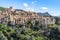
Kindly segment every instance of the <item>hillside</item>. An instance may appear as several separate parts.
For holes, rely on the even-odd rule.
[[[4,7],[0,7],[1,12],[2,11],[2,14],[0,14],[1,16],[0,16],[0,22],[1,24],[0,24],[0,40],[6,39],[5,40],[50,40],[51,39],[51,40],[55,40],[55,39],[57,40],[60,39],[58,36],[58,35],[60,35],[60,34],[57,33],[60,33],[59,31],[60,31],[60,30],[58,31],[58,29],[55,26],[54,24],[55,24],[54,18],[49,17],[51,16],[48,12],[45,12],[45,13],[39,13],[39,14],[34,12],[26,11],[20,9],[14,9],[11,7],[10,8],[7,8],[7,10],[6,11]],[[47,24],[47,27],[45,23],[49,23]],[[53,23],[53,24],[50,24],[50,23]],[[54,31],[57,30],[57,31]],[[49,19],[47,20],[47,19]],[[56,32],[54,33],[54,32]],[[55,34],[56,33],[56,35]],[[4,10],[5,10],[5,11]],[[46,17],[47,16],[47,17]],[[52,19],[52,20],[51,20]],[[48,21],[48,22],[47,21]],[[43,24],[42,24],[43,23]],[[44,25],[45,24],[45,25]],[[48,24],[49,24],[49,25]],[[52,34],[51,34],[52,33]],[[56,37],[55,37],[56,36]],[[53,38],[52,38],[53,37]]]
[[[6,9],[4,7],[0,7],[0,11],[4,11]]]

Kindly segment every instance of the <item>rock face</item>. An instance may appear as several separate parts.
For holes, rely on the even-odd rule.
[[[11,6],[9,9],[8,7],[5,11],[1,12],[0,13],[0,23],[5,24],[7,24],[10,20],[11,24],[15,25],[16,24],[23,24],[28,21],[30,20],[33,21],[35,20],[40,22],[38,23],[43,25],[44,23],[44,25],[49,24],[54,24],[55,23],[55,19],[48,16],[49,17],[46,17],[42,15],[38,14],[40,15],[36,14],[38,13],[27,11],[17,9],[13,9]]]

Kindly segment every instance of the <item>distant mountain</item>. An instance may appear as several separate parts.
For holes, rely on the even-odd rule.
[[[52,16],[47,12],[43,13],[37,13],[38,15],[43,16]]]
[[[25,10],[19,9],[14,9],[17,11],[23,11]]]
[[[60,16],[56,16],[54,17],[60,18]]]

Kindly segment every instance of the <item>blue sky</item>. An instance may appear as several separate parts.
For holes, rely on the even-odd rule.
[[[44,12],[48,11],[51,15],[58,16],[60,16],[60,0],[0,0],[0,6],[4,7],[8,7],[12,6],[12,7],[25,10],[29,10],[39,12]]]

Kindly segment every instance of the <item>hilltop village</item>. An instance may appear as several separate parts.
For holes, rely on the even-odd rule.
[[[28,11],[26,11],[18,9],[13,9],[12,7],[8,7],[10,8],[6,8],[4,11],[0,11],[0,23],[2,24],[6,24],[7,25],[9,21],[11,25],[22,24],[26,23],[27,21],[31,21],[34,25],[34,21],[39,21],[39,25],[44,25],[55,24],[55,20],[54,17],[53,17],[49,14],[48,13],[48,12],[43,13],[39,13]],[[47,15],[46,16],[46,14],[47,14]]]
[[[56,18],[48,13],[49,12],[40,13],[29,11],[27,11],[19,9],[15,9],[11,7],[7,8],[1,8],[0,6],[0,40],[60,40],[60,22],[59,24],[60,18]]]

